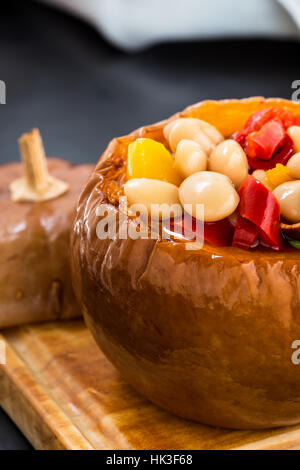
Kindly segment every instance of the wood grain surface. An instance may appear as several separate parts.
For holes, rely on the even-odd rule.
[[[202,449],[300,449],[300,426],[266,431],[233,431],[207,427],[175,417],[151,404],[126,384],[99,350],[82,320],[59,324],[55,323],[21,327],[3,331],[0,340],[6,341],[7,365],[0,365],[0,404],[30,441],[36,449],[107,449],[111,450],[150,449],[179,450]]]

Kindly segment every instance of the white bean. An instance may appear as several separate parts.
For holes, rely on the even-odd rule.
[[[273,191],[274,187],[269,181],[264,170],[260,169],[256,170],[252,173],[252,175],[253,177],[262,183],[265,187],[271,191]]]
[[[169,144],[172,151],[175,152],[178,144],[182,139],[192,140],[198,143],[202,146],[203,151],[209,154],[215,146],[215,144],[202,129],[200,121],[198,119],[190,118],[182,118],[175,121],[172,126],[166,128],[165,135],[168,135]]]
[[[178,120],[179,119],[176,119],[170,122],[164,127],[163,132],[165,137],[168,142],[169,140],[170,133],[174,125]]]
[[[175,167],[185,179],[192,174],[197,172],[206,170],[207,166],[207,156],[199,144],[191,140],[183,140],[178,143],[175,155]]]
[[[300,179],[300,152],[299,152],[295,154],[289,159],[289,160],[286,166],[290,171],[292,177],[298,179]]]
[[[224,139],[223,135],[220,133],[216,127],[210,124],[205,121],[198,119],[198,121],[200,124],[200,126],[205,133],[216,145],[222,142]]]
[[[228,177],[219,173],[207,171],[202,171],[194,174],[185,179],[179,188],[179,196],[181,203],[184,207],[185,211],[189,213],[191,216],[200,218],[198,208],[202,203],[204,207],[204,214],[203,221],[210,222],[221,220],[227,217],[233,213],[237,207],[239,202],[239,196]]]
[[[173,213],[174,217],[179,217],[182,213],[182,206],[181,208],[178,192],[178,187],[170,183],[159,180],[143,178],[135,178],[127,181],[124,186],[124,191],[128,200],[129,206],[134,207],[135,211],[139,210],[141,213],[150,215],[156,219],[162,219],[169,218]]]
[[[165,126],[163,131],[164,133],[165,138],[169,141],[171,131],[174,126],[177,122],[185,120],[185,122],[196,123],[196,124],[216,145],[223,141],[224,139],[223,135],[219,132],[217,128],[211,124],[205,121],[195,118],[180,118],[174,120],[170,122]]]
[[[278,186],[274,189],[273,193],[280,205],[281,211],[282,216],[291,222],[295,223],[300,222],[300,180],[295,181],[290,181],[282,184]]]
[[[300,152],[300,126],[291,126],[287,131],[288,135],[290,136],[294,143],[296,152]]]
[[[209,170],[221,173],[229,177],[235,186],[235,187],[239,187],[248,174],[248,163],[247,158],[243,149],[236,141],[230,139],[222,142],[213,150],[209,158]]]

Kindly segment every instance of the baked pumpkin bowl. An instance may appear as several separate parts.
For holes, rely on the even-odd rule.
[[[71,242],[73,281],[87,324],[100,348],[129,383],[152,402],[181,417],[216,426],[240,429],[268,428],[300,423],[300,370],[292,357],[296,341],[300,338],[300,252],[297,248],[297,222],[292,207],[286,208],[286,198],[293,204],[297,187],[289,198],[281,186],[297,183],[297,141],[300,105],[289,101],[257,97],[241,100],[207,101],[194,105],[165,121],[139,129],[128,136],[114,139],[102,156],[80,198]],[[120,220],[121,216],[120,196],[131,195],[129,188],[133,181],[141,178],[167,181],[164,152],[174,152],[176,162],[178,147],[183,140],[192,141],[200,146],[193,150],[193,162],[182,157],[176,169],[181,168],[181,182],[176,183],[177,174],[167,172],[170,186],[179,186],[180,203],[190,195],[192,204],[197,196],[204,204],[204,244],[200,247],[192,238],[162,237],[120,237],[120,226],[106,237],[99,235],[99,206]],[[203,136],[186,129],[186,117],[200,121],[204,135],[213,142],[212,149],[206,150]],[[195,178],[217,178],[206,194],[207,181],[190,191],[183,186]],[[218,170],[218,156],[225,161],[224,172],[230,174],[231,178],[216,171],[203,171],[203,151],[207,158],[206,164]],[[210,210],[217,212],[225,199],[229,201],[214,220]],[[122,223],[128,228],[133,222],[129,211]],[[153,155],[154,167],[149,169],[149,156]],[[180,121],[179,130],[172,133],[172,128]],[[160,194],[160,188],[153,187],[152,194]],[[157,151],[150,145],[163,144]],[[172,219],[173,236],[177,225]],[[195,220],[192,211],[189,220]]]

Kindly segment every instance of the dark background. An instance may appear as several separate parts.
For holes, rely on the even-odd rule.
[[[174,44],[157,46],[137,55],[126,55],[107,44],[96,31],[80,21],[35,3],[10,0],[1,2],[0,31],[0,79],[7,83],[7,105],[0,105],[0,131],[1,141],[0,163],[18,159],[17,137],[34,126],[40,127],[48,154],[64,157],[74,162],[95,162],[113,136],[125,134],[139,126],[161,120],[190,104],[207,98],[237,98],[255,95],[275,96],[290,98],[292,93],[291,82],[300,78],[299,43],[272,41],[233,41]],[[4,413],[0,410],[0,449],[26,449],[30,446]]]

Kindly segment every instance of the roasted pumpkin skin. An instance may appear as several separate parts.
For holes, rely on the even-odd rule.
[[[99,240],[96,234],[97,223],[96,208],[101,202],[115,204],[126,179],[127,146],[138,137],[149,137],[166,144],[162,131],[166,121],[152,126],[142,128],[128,136],[113,140],[105,151],[80,198],[72,238],[72,268],[74,285],[83,309],[86,321],[101,349],[131,385],[156,404],[180,416],[207,424],[238,429],[264,428],[300,423],[300,370],[292,361],[292,343],[300,338],[300,252],[296,250],[278,253],[260,250],[249,252],[236,248],[217,248],[207,245],[200,251],[187,251],[182,243],[152,240]],[[287,101],[275,99],[267,100],[258,97],[244,100],[208,101],[192,106],[174,117],[197,117],[212,123],[227,137],[243,126],[253,112],[269,107],[285,107],[300,116],[300,105]]]

